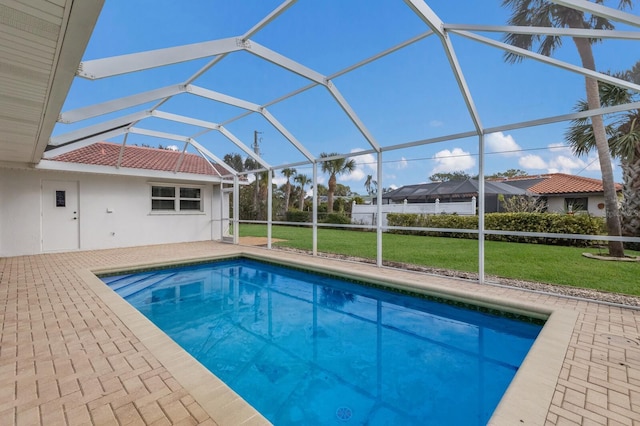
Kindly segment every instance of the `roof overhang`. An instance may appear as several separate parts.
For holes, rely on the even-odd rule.
[[[208,183],[233,182],[233,176],[222,177],[192,173],[174,172],[122,167],[116,168],[112,166],[102,165],[91,165],[48,160],[42,160],[39,164],[35,166],[35,169],[40,170],[83,173],[120,176],[137,177],[143,177],[152,179],[176,181],[184,181],[204,183]]]
[[[10,31],[0,31],[0,44],[5,52],[0,58],[0,110],[0,158],[7,163],[39,164],[60,112],[105,0],[65,0],[54,2],[43,0],[32,0],[18,3],[7,0],[0,0],[0,14],[5,18],[2,23]]]

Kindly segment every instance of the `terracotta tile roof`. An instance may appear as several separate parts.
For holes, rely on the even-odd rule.
[[[532,185],[528,187],[528,190],[542,195],[553,194],[582,193],[603,193],[603,188],[602,181],[597,179],[590,178],[560,173],[551,173],[534,176],[523,176],[505,179],[500,179],[501,182],[508,183],[516,181],[520,182],[530,180]],[[616,191],[622,191],[622,185],[616,183]]]
[[[174,171],[182,152],[153,148],[126,145],[124,153],[120,167],[161,171]],[[105,142],[100,142],[51,158],[54,161],[93,165],[116,166],[120,152],[121,144]],[[219,165],[214,165],[218,172],[212,168],[206,160],[199,155],[195,154],[185,153],[178,172],[206,175],[212,176],[227,175],[227,171]]]

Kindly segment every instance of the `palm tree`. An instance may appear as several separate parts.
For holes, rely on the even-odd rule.
[[[503,0],[502,5],[512,9],[512,14],[509,20],[509,25],[544,27],[563,27],[583,29],[614,29],[613,25],[607,19],[594,15],[587,17],[584,12],[563,6],[543,0]],[[607,230],[610,236],[621,236],[620,216],[618,208],[613,171],[604,122],[602,116],[593,116],[591,120],[595,144],[601,169],[605,200]],[[558,36],[546,36],[527,34],[508,34],[505,38],[506,42],[518,47],[531,50],[534,44],[538,45],[538,53],[549,56],[562,44],[562,39]],[[595,71],[595,61],[591,45],[599,40],[577,37],[573,37],[573,41],[578,51],[583,67]],[[589,109],[597,109],[601,105],[597,80],[585,76],[587,105]],[[615,241],[609,241],[609,255],[617,257],[624,256],[623,243]],[[505,57],[506,62],[515,63],[520,61],[524,58],[517,54],[506,52]],[[632,0],[619,0],[620,7],[632,7]],[[605,0],[595,0],[595,3],[602,4]]]
[[[616,115],[605,127],[608,136],[609,148],[612,156],[620,159],[623,173],[623,201],[620,209],[622,234],[626,236],[640,236],[640,110],[633,110],[623,114]],[[572,125],[566,133],[566,138],[576,155],[585,155],[595,147],[595,140],[592,128],[589,124],[587,119],[572,120]],[[599,87],[601,103],[603,107],[628,103],[634,101],[634,93],[614,85],[603,83]],[[614,75],[619,78],[633,79],[632,70]],[[583,111],[588,109],[587,102],[583,100],[578,102],[576,110]],[[640,68],[640,61],[637,62],[634,69]],[[630,243],[630,247],[636,245]]]
[[[299,204],[299,208],[301,211],[304,210],[305,188],[304,190],[305,185],[311,182],[312,180],[306,175],[302,174],[298,174],[294,177],[294,181],[296,181],[300,186]]]
[[[368,176],[367,174],[367,178],[364,184],[366,190],[369,196],[370,195],[372,194],[372,186],[373,176],[369,174]]]
[[[333,213],[333,196],[336,189],[337,181],[336,175],[349,174],[355,170],[356,166],[355,159],[337,158],[332,160],[323,161],[321,168],[324,173],[329,173],[330,176],[328,184],[328,194],[327,213]],[[337,153],[330,153],[328,154],[324,152],[320,154],[320,158],[326,158],[340,155]]]
[[[295,175],[297,172],[295,168],[286,168],[281,171],[281,172],[287,179],[287,181],[285,185],[285,211],[286,213],[289,209],[289,205],[291,192],[291,185],[290,180],[291,176]]]

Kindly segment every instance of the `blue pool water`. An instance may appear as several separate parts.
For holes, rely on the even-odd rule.
[[[539,332],[541,325],[353,283],[331,277],[245,259],[232,259],[208,264],[101,278],[112,288],[276,425],[302,424],[433,425],[485,425]]]

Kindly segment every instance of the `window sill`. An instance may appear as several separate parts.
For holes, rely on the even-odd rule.
[[[152,216],[172,216],[177,215],[175,216],[188,215],[206,215],[206,212],[200,211],[152,211],[147,215]]]

